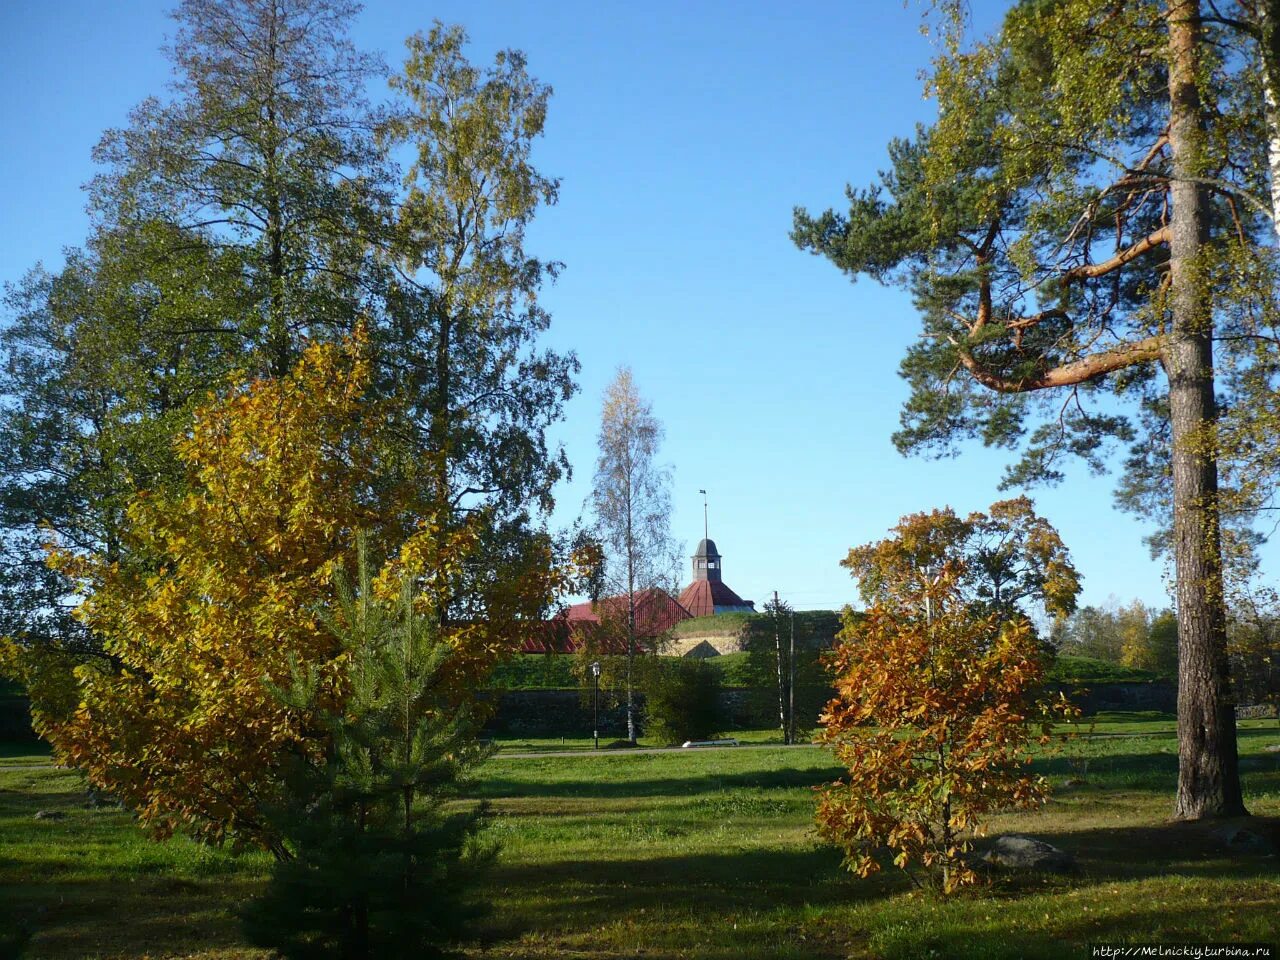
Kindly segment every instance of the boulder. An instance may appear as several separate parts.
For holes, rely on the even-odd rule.
[[[1077,869],[1076,861],[1071,855],[1047,843],[1030,837],[1018,835],[1006,835],[997,838],[981,859],[986,864],[1012,870],[1028,870],[1057,873],[1068,873]]]

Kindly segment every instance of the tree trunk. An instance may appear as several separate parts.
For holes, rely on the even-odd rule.
[[[1169,381],[1176,579],[1179,632],[1179,678],[1178,701],[1179,774],[1174,818],[1187,819],[1244,814],[1238,767],[1235,716],[1228,684],[1216,457],[1211,444],[1217,413],[1214,391],[1211,294],[1200,276],[1201,255],[1207,238],[1207,205],[1204,187],[1188,178],[1198,176],[1204,135],[1202,109],[1197,85],[1200,0],[1171,0],[1168,13],[1170,44],[1170,143],[1173,155],[1171,267],[1171,331],[1161,358]]]
[[[795,715],[795,637],[794,610],[790,615],[790,638],[788,658],[788,688],[787,730],[785,741],[789,745],[795,742],[796,730]]]
[[[627,739],[633,746],[637,740],[637,734],[634,712],[634,680],[633,675],[636,650],[636,624],[635,605],[636,577],[636,554],[637,548],[633,523],[634,517],[632,497],[634,490],[633,473],[628,462],[626,473],[627,492],[626,497],[626,532],[628,575],[628,593],[626,696]]]
[[[1273,225],[1280,241],[1280,0],[1261,0],[1259,8],[1259,41],[1265,108],[1266,132],[1268,143],[1268,163],[1270,171],[1270,189]]]
[[[268,269],[268,299],[267,322],[268,356],[272,375],[280,379],[287,375],[291,367],[292,355],[285,304],[284,230],[279,164],[280,140],[273,89],[266,101],[264,166],[267,213]],[[268,31],[268,54],[272,81],[279,73],[276,11],[273,6]]]
[[[637,741],[637,732],[634,711],[634,694],[633,671],[636,649],[636,635],[634,594],[629,596],[627,661],[626,682],[626,704],[627,740],[634,745]]]
[[[781,730],[785,744],[789,743],[787,723],[784,706],[784,688],[782,652],[778,619],[778,601],[777,592],[775,591],[773,612],[776,658],[778,697],[779,721]]]

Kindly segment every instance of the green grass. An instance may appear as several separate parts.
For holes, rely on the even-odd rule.
[[[697,617],[682,621],[673,628],[672,632],[676,637],[697,636],[727,636],[736,635],[754,618],[763,616],[757,613],[726,613],[712,616]]]
[[[1175,743],[1164,735],[1168,717],[1102,717],[1108,731],[1136,733],[1059,745],[1035,763],[1059,789],[1042,813],[1000,815],[991,822],[993,832],[1028,832],[1075,853],[1083,869],[1074,877],[1006,879],[948,900],[916,892],[896,870],[862,881],[841,870],[838,854],[816,840],[811,828],[812,787],[839,774],[826,751],[815,748],[518,758],[498,754],[472,792],[494,808],[491,835],[503,849],[484,891],[495,907],[481,943],[466,947],[475,957],[678,958],[1000,958],[1086,956],[1082,944],[1106,940],[1274,940],[1280,897],[1275,859],[1227,858],[1201,825],[1166,824],[1176,772]],[[33,927],[30,958],[153,957],[260,958],[240,941],[233,909],[259,886],[270,864],[260,855],[236,856],[179,839],[157,844],[142,837],[125,811],[86,806],[80,779],[71,771],[0,769],[0,937],[21,922]],[[1280,818],[1280,756],[1262,749],[1280,740],[1274,722],[1243,728],[1240,737],[1247,801],[1254,814]],[[65,813],[63,820],[33,820],[40,809]],[[1085,784],[1065,788],[1086,760]]]
[[[1093,658],[1067,655],[1062,655],[1057,657],[1047,671],[1047,680],[1052,683],[1069,684],[1110,683],[1140,683],[1151,682],[1160,678],[1153,672],[1124,666],[1111,662]]]
[[[756,682],[754,677],[748,675],[748,659],[750,655],[746,651],[726,654],[708,659],[709,663],[720,672],[722,682],[725,687],[750,687]]]
[[[594,751],[594,741],[589,737],[508,737],[498,736],[491,741],[498,747],[499,753],[549,753],[587,751]],[[761,745],[781,745],[783,739],[777,727],[745,730],[731,730],[721,734],[725,738],[736,739],[740,744]],[[671,746],[652,738],[640,736],[636,744],[642,748],[661,748]],[[601,739],[601,753],[625,753],[626,749],[607,748],[612,741],[612,736]]]
[[[41,741],[5,742],[0,741],[0,766],[9,765],[25,765],[41,763],[48,763],[50,752],[48,745]]]

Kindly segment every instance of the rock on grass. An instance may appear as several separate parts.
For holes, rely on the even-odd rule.
[[[1027,870],[1056,873],[1071,873],[1078,868],[1073,856],[1043,841],[1020,835],[1007,835],[997,838],[981,859],[986,864],[1012,870]]]

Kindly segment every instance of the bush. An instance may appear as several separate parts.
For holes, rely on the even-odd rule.
[[[662,743],[671,744],[712,738],[720,733],[725,723],[720,704],[721,672],[704,660],[655,658],[645,662],[646,734]]]

